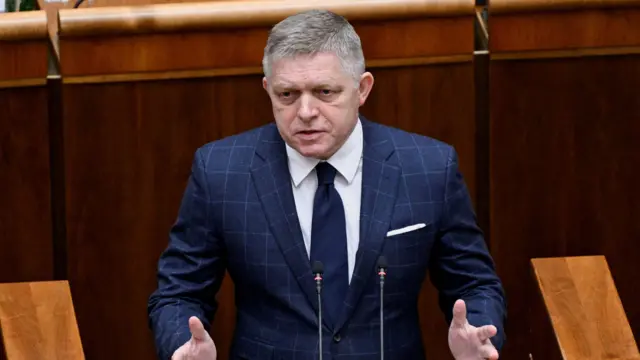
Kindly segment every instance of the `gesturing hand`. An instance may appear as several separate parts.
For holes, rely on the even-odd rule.
[[[492,325],[477,327],[470,325],[467,320],[466,305],[463,300],[459,300],[454,304],[453,311],[453,319],[450,326],[448,337],[448,341],[451,352],[456,360],[485,360],[483,359],[497,360],[499,356],[497,350],[492,344],[490,338],[497,334],[497,328]]]
[[[175,351],[171,359],[172,360],[217,360],[217,351],[213,341],[201,322],[197,317],[191,317],[189,320],[189,328],[192,335],[191,339]]]

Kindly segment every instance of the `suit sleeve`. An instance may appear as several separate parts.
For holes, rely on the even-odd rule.
[[[150,296],[148,304],[149,325],[155,337],[156,348],[159,358],[163,360],[170,359],[175,350],[189,340],[191,336],[188,325],[188,319],[192,316],[198,317],[208,331],[217,307],[215,296],[221,285],[225,271],[225,250],[222,239],[216,234],[209,211],[210,203],[208,185],[202,155],[202,148],[196,152],[185,192],[179,210],[177,218],[169,233],[169,244],[159,258],[157,275],[158,287]]]
[[[476,222],[476,218],[467,188],[459,171],[457,153],[451,147],[447,160],[445,187],[445,195],[439,232],[430,263],[430,279],[439,292],[439,303],[448,323],[451,323],[453,306],[456,300],[463,299],[467,307],[467,319],[472,326],[495,325],[499,333],[491,339],[494,346],[500,351],[505,340],[504,325],[506,318],[506,301],[503,287],[496,273],[494,263],[487,248],[483,234]]]

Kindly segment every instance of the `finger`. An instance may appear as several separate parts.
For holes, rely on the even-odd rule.
[[[498,360],[499,356],[498,352],[492,344],[488,343],[486,344],[481,346],[479,350],[480,350],[480,357],[484,359],[494,360]]]
[[[483,326],[479,328],[478,329],[478,337],[481,342],[484,342],[497,334],[497,329],[495,326],[491,325],[486,325],[488,326]]]
[[[193,316],[189,318],[189,328],[192,335],[195,340],[202,341],[207,340],[209,339],[209,335],[205,329],[202,323],[197,317]]]
[[[460,327],[466,325],[467,321],[466,316],[466,305],[464,301],[462,300],[457,300],[454,305],[453,310],[453,325],[456,326]]]

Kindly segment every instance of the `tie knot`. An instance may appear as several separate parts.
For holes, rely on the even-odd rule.
[[[318,185],[328,185],[333,184],[336,174],[336,169],[331,165],[327,162],[321,162],[316,165],[316,170],[318,181]]]

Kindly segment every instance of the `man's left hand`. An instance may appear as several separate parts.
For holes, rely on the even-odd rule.
[[[448,337],[448,341],[451,352],[456,360],[485,360],[483,359],[497,360],[499,356],[498,352],[489,339],[497,334],[497,328],[492,325],[477,327],[470,325],[467,320],[466,305],[463,300],[459,300],[454,304],[453,311],[453,319],[450,326]]]

